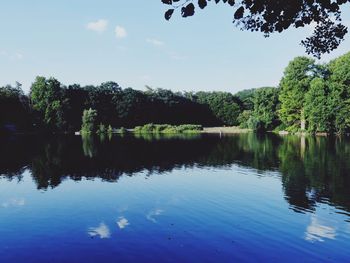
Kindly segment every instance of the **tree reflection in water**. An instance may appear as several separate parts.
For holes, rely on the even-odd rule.
[[[269,171],[279,171],[286,199],[295,212],[313,211],[318,203],[325,202],[339,206],[350,212],[350,142],[348,138],[303,137],[289,136],[242,134],[221,137],[212,135],[169,135],[165,136],[147,134],[149,135],[101,137],[86,136],[82,137],[74,136],[59,136],[52,138],[32,137],[16,137],[1,140],[0,159],[0,173],[4,178],[20,180],[24,169],[29,168],[39,190],[56,187],[65,179],[80,180],[84,178],[99,178],[105,181],[116,182],[120,176],[125,175],[131,176],[139,171],[147,171],[149,175],[166,172],[181,167],[189,168],[194,167],[212,167],[221,168],[236,165],[256,169],[259,173]]]

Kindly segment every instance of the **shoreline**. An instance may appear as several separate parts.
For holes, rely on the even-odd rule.
[[[195,132],[184,132],[178,134],[239,134],[254,133],[253,129],[245,129],[234,126],[228,127],[225,126],[221,127],[203,127],[203,129]],[[281,136],[298,136],[303,137],[307,136],[322,137],[349,137],[350,135],[349,133],[341,134],[317,133],[314,134],[306,132],[299,132],[293,133],[286,131],[266,131],[261,134],[275,134]],[[82,135],[80,131],[72,132],[52,132],[54,133],[46,132],[38,132],[32,131],[28,132],[22,131],[21,132],[5,133],[0,133],[0,137],[3,137],[15,135],[38,135],[42,134],[53,135],[51,134],[58,135],[71,135],[80,136]],[[134,129],[126,129],[126,132],[120,132],[119,129],[115,129],[111,134],[136,134],[139,132],[135,132]],[[175,134],[177,133],[165,132],[159,132],[159,134]],[[156,132],[148,132],[153,134]]]

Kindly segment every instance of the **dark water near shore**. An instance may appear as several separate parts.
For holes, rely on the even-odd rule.
[[[244,134],[229,136],[201,135],[166,137],[159,136],[86,138],[67,136],[46,138],[40,137],[13,137],[0,140],[0,262],[238,262],[350,262],[350,140],[346,138],[323,138]]]

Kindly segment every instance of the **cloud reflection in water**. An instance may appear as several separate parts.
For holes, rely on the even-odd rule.
[[[103,223],[99,223],[101,224],[97,227],[93,227],[89,228],[88,234],[92,237],[96,237],[96,236],[102,239],[110,238],[111,235],[108,226]]]
[[[120,229],[124,229],[125,227],[129,225],[129,224],[128,220],[124,217],[119,217],[118,222],[117,220],[117,224]]]
[[[312,242],[322,242],[326,240],[324,239],[332,239],[334,240],[336,236],[336,229],[333,227],[325,225],[322,221],[322,224],[316,217],[312,217],[310,225],[307,228],[305,235],[305,240]]]

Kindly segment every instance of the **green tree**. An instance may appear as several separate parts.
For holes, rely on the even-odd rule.
[[[197,92],[196,94],[197,102],[208,105],[209,108],[217,119],[220,121],[220,124],[233,126],[234,125],[238,125],[238,117],[241,112],[242,104],[239,98],[227,92]]]
[[[331,118],[328,104],[328,97],[329,91],[324,80],[320,78],[316,78],[311,82],[309,91],[305,94],[305,116],[307,123],[308,131],[313,133],[318,132],[327,132],[331,131],[331,127],[330,118]]]
[[[251,117],[252,113],[252,111],[250,110],[245,110],[241,112],[238,117],[237,120],[239,124],[240,128],[249,128],[248,122]]]
[[[335,132],[339,133],[343,133],[350,130],[350,52],[330,62],[328,67],[330,72],[329,81],[329,85],[331,90],[329,98],[330,109],[331,109],[333,115]]]
[[[97,127],[96,123],[97,117],[97,111],[90,108],[91,109],[85,110],[84,110],[82,118],[82,121],[81,132],[87,134],[95,132]]]
[[[54,78],[47,79],[44,77],[37,77],[35,81],[32,85],[30,91],[30,99],[33,109],[37,112],[45,127],[51,130],[62,130],[65,126],[65,119],[63,115],[63,105],[65,102],[62,97],[62,88],[60,82]]]
[[[5,87],[0,87],[0,132],[4,127],[6,125],[14,125],[17,130],[22,130],[31,128],[31,117],[28,98],[24,94],[20,83],[17,82],[15,87],[9,85],[3,86]]]
[[[255,93],[253,101],[254,103],[254,109],[250,118],[249,122],[250,126],[253,130],[262,131],[271,130],[278,125],[278,121],[277,110],[279,102],[278,100],[279,94],[279,89],[271,87],[257,89]]]
[[[279,99],[281,103],[281,107],[279,111],[279,116],[282,123],[286,126],[288,130],[292,131],[303,130],[305,126],[304,105],[304,99],[305,95],[309,89],[311,81],[317,73],[317,69],[314,60],[306,57],[297,57],[291,61],[285,70],[284,75],[280,83],[280,90],[281,88]]]
[[[243,90],[236,93],[235,96],[239,98],[242,102],[244,110],[253,110],[254,106],[254,101],[253,103],[254,96],[254,92],[255,94],[256,89],[245,89],[247,90]]]

